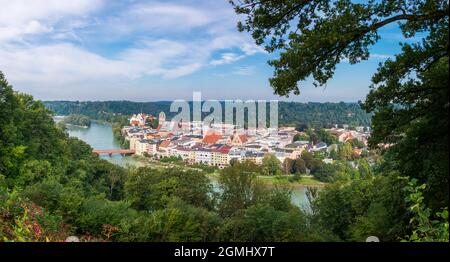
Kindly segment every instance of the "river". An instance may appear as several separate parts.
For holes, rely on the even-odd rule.
[[[120,145],[114,137],[111,125],[94,121],[91,121],[91,125],[89,128],[85,128],[69,125],[67,126],[69,135],[80,139],[89,144],[94,149],[121,149]],[[100,157],[113,163],[125,167],[128,165],[134,165],[140,166],[144,164],[137,159],[132,156],[123,156],[119,154],[113,154],[112,156],[106,155],[101,155]]]
[[[111,125],[105,123],[101,123],[96,121],[91,121],[91,125],[89,128],[85,128],[74,126],[68,125],[67,127],[69,135],[80,139],[91,145],[95,149],[120,149],[120,145],[114,138]],[[107,155],[101,155],[101,159],[102,158],[113,163],[124,167],[128,165],[140,166],[145,165],[138,159],[137,159],[132,156],[123,156],[119,154],[116,154],[111,156]],[[292,197],[292,202],[297,205],[303,207],[308,208],[307,205],[306,188],[297,188],[293,190]],[[213,186],[217,187],[213,180]]]

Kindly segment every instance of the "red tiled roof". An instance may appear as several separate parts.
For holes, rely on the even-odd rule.
[[[165,140],[161,142],[159,146],[160,147],[168,147],[170,143],[170,141],[169,140]]]
[[[191,149],[181,146],[178,146],[175,148],[179,151],[191,151]]]
[[[192,149],[199,149],[204,147],[204,145],[200,143],[198,143],[194,145],[193,144]]]
[[[346,142],[355,138],[353,136],[352,133],[347,133],[345,136],[344,141],[346,141]]]
[[[239,137],[242,143],[245,143],[248,139],[249,138],[245,135],[240,135]]]
[[[219,140],[223,137],[222,136],[214,133],[212,134],[208,134],[203,138],[202,142],[205,143],[210,144],[214,144]]]
[[[218,152],[224,154],[228,154],[232,147],[231,146],[227,146],[225,145],[221,147],[216,149],[213,149],[213,152]]]

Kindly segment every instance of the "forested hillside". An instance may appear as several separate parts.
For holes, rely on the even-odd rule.
[[[348,124],[354,126],[370,126],[370,114],[365,113],[357,103],[308,103],[286,102],[279,102],[279,125],[286,125],[302,126],[315,127],[328,127],[333,124]],[[81,114],[88,116],[94,119],[103,119],[107,115],[112,113],[126,115],[142,112],[158,116],[159,112],[164,111],[169,119],[177,113],[170,112],[170,102],[165,101],[161,102],[142,102],[120,101],[105,101],[101,102],[97,101],[92,102],[66,101],[45,101],[44,105],[51,110],[60,115]]]

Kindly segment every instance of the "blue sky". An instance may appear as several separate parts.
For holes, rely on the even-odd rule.
[[[287,98],[275,97],[267,79],[272,76],[272,69],[266,61],[277,56],[266,52],[260,47],[256,46],[247,33],[239,33],[236,29],[236,23],[240,18],[236,16],[227,0],[139,1],[130,0],[116,1],[92,0],[73,0],[69,1],[53,0],[0,0],[0,67],[16,90],[22,91],[44,100],[118,100],[151,101],[179,99],[192,99],[192,91],[201,91],[203,99],[275,99],[292,101],[347,102],[363,100],[367,94],[371,76],[376,70],[379,63],[400,51],[399,42],[403,40],[397,25],[391,25],[381,31],[382,39],[371,50],[373,56],[367,61],[352,66],[344,62],[338,66],[334,78],[324,87],[314,88],[310,80],[300,83],[301,95]]]

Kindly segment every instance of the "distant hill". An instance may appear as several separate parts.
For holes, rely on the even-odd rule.
[[[348,124],[351,126],[369,126],[371,115],[362,110],[358,103],[321,103],[311,102],[307,103],[289,102],[279,102],[279,125],[286,125],[316,127],[327,127],[333,124]],[[103,119],[102,115],[118,114],[127,115],[141,112],[157,116],[162,111],[166,112],[166,117],[169,119],[176,115],[176,112],[170,112],[170,107],[171,101],[147,102],[115,101],[43,101],[44,105],[58,115],[80,114],[88,116],[93,119]]]

